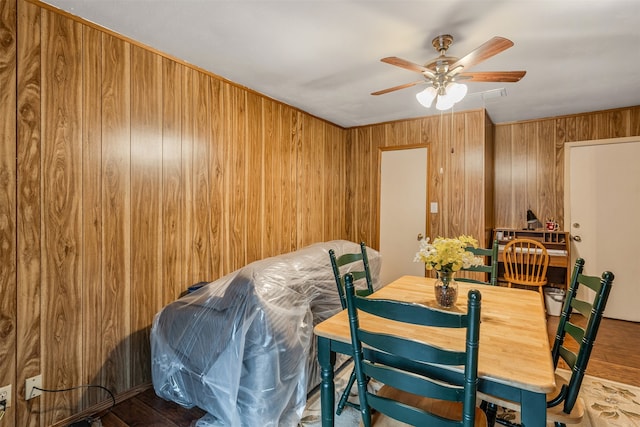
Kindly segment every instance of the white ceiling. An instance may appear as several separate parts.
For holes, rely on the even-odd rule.
[[[414,95],[425,87],[420,85],[379,96],[371,96],[371,92],[420,79],[420,74],[380,62],[380,57],[395,56],[420,64],[438,56],[430,41],[439,34],[451,34],[455,38],[448,55],[462,57],[494,36],[506,37],[516,43],[513,47],[472,68],[476,71],[527,70],[526,76],[519,83],[469,83],[469,96],[455,107],[455,111],[485,107],[494,122],[499,123],[585,112],[640,104],[640,0],[445,0],[436,1],[270,0],[46,0],[50,4],[232,81],[336,124],[346,127],[438,114],[436,108],[426,109],[417,103]],[[505,87],[507,96],[489,99],[480,92],[495,93]]]

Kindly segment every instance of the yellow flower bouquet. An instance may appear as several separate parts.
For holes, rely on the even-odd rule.
[[[420,249],[416,254],[414,262],[424,262],[427,270],[436,270],[437,274],[437,279],[434,285],[434,292],[436,301],[439,306],[445,308],[450,308],[454,306],[457,299],[457,291],[458,287],[454,277],[454,273],[464,268],[466,268],[483,263],[482,258],[476,256],[468,250],[469,247],[478,248],[478,242],[475,238],[466,235],[462,235],[456,238],[446,238],[438,237],[431,243],[428,238],[421,241],[420,245]]]
[[[478,248],[478,242],[474,237],[464,235],[454,238],[448,238],[438,237],[431,243],[429,238],[421,240],[419,250],[416,254],[414,262],[424,262],[427,269],[443,272],[455,272],[461,269],[480,264],[483,262],[481,258],[476,256],[471,252],[467,250],[469,247]]]

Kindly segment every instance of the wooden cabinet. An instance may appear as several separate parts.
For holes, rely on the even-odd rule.
[[[493,239],[497,239],[499,244],[499,253],[498,257],[499,265],[498,269],[499,281],[503,279],[504,269],[502,254],[505,245],[511,240],[518,238],[526,238],[536,240],[542,242],[547,249],[549,256],[549,267],[547,271],[547,275],[548,283],[552,286],[566,288],[570,280],[572,270],[570,252],[570,237],[568,232],[560,231],[549,231],[542,229],[533,230],[519,229],[498,228],[493,230]]]

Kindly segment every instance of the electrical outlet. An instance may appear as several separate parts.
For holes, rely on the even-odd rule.
[[[25,399],[28,400],[35,397],[39,396],[43,393],[41,390],[34,388],[36,387],[42,389],[42,376],[40,373],[39,375],[26,379],[25,384]]]
[[[5,400],[6,402],[6,406],[7,408],[11,406],[12,392],[11,388],[13,387],[9,384],[8,386],[0,387],[0,401]]]

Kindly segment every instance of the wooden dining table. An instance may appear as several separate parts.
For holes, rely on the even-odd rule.
[[[546,394],[555,388],[554,372],[547,329],[544,302],[540,293],[530,290],[458,282],[458,300],[450,310],[466,312],[468,290],[479,289],[481,293],[481,317],[478,371],[478,391],[522,403],[521,421],[528,427],[542,427],[546,425]],[[334,367],[337,353],[352,355],[351,340],[347,312],[344,310],[315,326],[314,332],[317,337],[321,380],[321,399],[322,427],[334,426]],[[358,319],[362,328],[399,335],[447,348],[463,350],[465,342],[465,331],[409,325],[378,319],[374,323],[366,313],[361,313]],[[435,279],[415,276],[404,276],[374,292],[370,297],[417,303],[435,307],[434,286]],[[463,366],[452,368],[457,375],[463,376]]]

